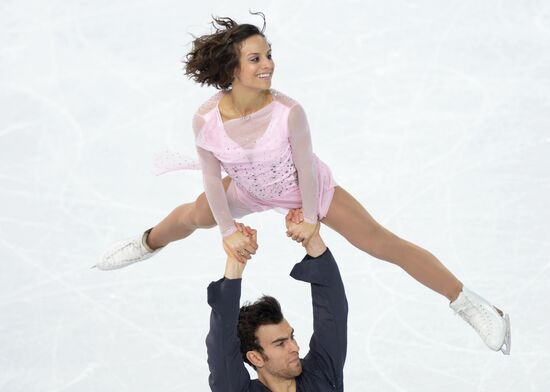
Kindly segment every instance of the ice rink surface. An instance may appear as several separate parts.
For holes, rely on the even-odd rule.
[[[152,260],[110,273],[90,269],[104,249],[115,240],[137,234],[156,223],[179,204],[192,201],[203,190],[200,172],[178,172],[154,177],[151,172],[153,154],[168,148],[194,156],[191,116],[198,106],[217,91],[194,84],[183,76],[181,60],[190,48],[191,36],[209,33],[210,14],[230,16],[241,22],[262,23],[248,9],[265,11],[276,65],[273,87],[298,100],[307,111],[316,154],[330,166],[339,185],[350,191],[385,227],[435,253],[464,283],[510,313],[512,322],[512,356],[488,351],[472,329],[450,311],[444,298],[417,283],[399,268],[364,254],[327,227],[321,231],[339,263],[350,300],[349,345],[345,376],[346,391],[550,391],[550,210],[550,3],[546,1],[293,1],[186,2],[169,0],[29,1],[0,0],[0,392],[209,391],[204,339],[208,328],[207,283],[223,276],[224,257],[218,229],[204,230],[168,247]],[[303,250],[284,236],[283,214],[267,212],[241,220],[259,230],[260,251],[244,274],[243,299],[254,299],[264,292],[279,298],[305,355],[311,330],[311,307],[308,287],[287,277],[292,265],[303,257]]]

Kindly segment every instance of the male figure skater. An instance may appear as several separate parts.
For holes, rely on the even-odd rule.
[[[246,265],[231,257],[231,253],[226,248],[227,258],[224,277],[208,286],[208,302],[211,307],[210,330],[206,339],[210,375],[209,382],[212,392],[279,391],[321,392],[326,391],[343,391],[343,371],[347,346],[347,321],[348,307],[344,288],[337,265],[331,253],[319,235],[319,222],[315,231],[309,241],[302,243],[307,253],[303,260],[294,266],[290,274],[295,279],[310,283],[313,308],[314,331],[309,344],[310,351],[303,359],[299,359],[299,345],[294,339],[294,330],[283,316],[278,301],[272,297],[264,296],[251,305],[239,307],[243,271]],[[252,366],[258,374],[258,379],[251,380],[243,361]],[[292,210],[286,217],[287,230],[295,224],[290,219],[301,210]],[[247,233],[256,243],[256,231],[246,227]]]

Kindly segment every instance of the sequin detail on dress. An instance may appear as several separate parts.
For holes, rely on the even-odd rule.
[[[240,207],[246,206],[250,212],[261,211],[273,208],[303,208],[305,220],[312,223],[323,217],[319,215],[321,210],[326,215],[335,184],[329,169],[312,152],[311,137],[307,120],[304,110],[296,101],[277,91],[271,90],[273,101],[251,115],[245,120],[240,118],[223,121],[218,106],[220,101],[227,92],[219,92],[200,106],[193,118],[193,128],[200,165],[202,169],[204,188],[211,210],[223,236],[229,235],[236,231],[229,201],[235,202],[232,198],[237,197]],[[221,173],[222,168],[228,173],[236,190],[228,193],[230,201],[222,184]]]

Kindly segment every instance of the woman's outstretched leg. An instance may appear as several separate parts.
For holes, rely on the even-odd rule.
[[[183,239],[192,234],[196,229],[211,228],[217,225],[207,200],[205,194],[201,193],[194,202],[183,204],[177,207],[159,223],[153,227],[147,237],[146,242],[149,247],[154,250],[165,246],[172,242]],[[231,182],[231,178],[227,176],[222,180],[224,188],[226,192]]]
[[[110,247],[101,257],[95,267],[104,270],[110,270],[122,268],[139,261],[145,260],[153,256],[165,246],[171,242],[187,237],[197,229],[202,228],[210,228],[216,226],[216,223],[205,195],[203,192],[194,202],[181,205],[175,209],[165,218],[160,223],[136,237],[127,239],[119,242]],[[226,193],[231,181],[230,177],[225,177],[222,181]]]
[[[426,250],[412,243],[400,238],[375,221],[362,205],[341,187],[337,186],[327,215],[322,222],[344,236],[351,244],[377,258],[396,264],[421,283],[446,297],[451,301],[457,298],[462,289],[463,285],[436,257]]]
[[[488,347],[495,351],[501,351],[505,354],[509,354],[511,345],[510,321],[508,316],[480,296],[464,287],[462,283],[434,256],[429,252],[397,236],[377,223],[370,215],[350,194],[340,187],[336,188],[327,216],[321,221],[345,237],[350,243],[373,256],[393,263],[401,267],[418,281],[449,299],[451,308],[472,326]]]

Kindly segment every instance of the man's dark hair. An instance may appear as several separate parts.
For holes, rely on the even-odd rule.
[[[283,321],[283,316],[279,302],[273,297],[265,295],[252,304],[246,304],[240,308],[238,327],[238,336],[241,343],[240,347],[244,362],[249,363],[255,370],[256,368],[246,357],[246,352],[255,350],[263,354],[263,349],[259,344],[256,334],[256,332],[260,326],[265,325],[278,324]]]
[[[265,28],[265,15],[260,12],[252,13],[250,14],[262,16],[263,22],[263,26],[260,30],[257,26],[249,24],[239,24],[229,17],[213,17],[212,24],[215,30],[214,33],[201,36],[194,39],[192,49],[186,56],[185,65],[185,75],[202,85],[206,84],[215,88],[225,90],[231,86],[235,68],[239,66],[240,47],[242,42],[248,38],[255,35],[259,35],[265,38],[264,32]]]

